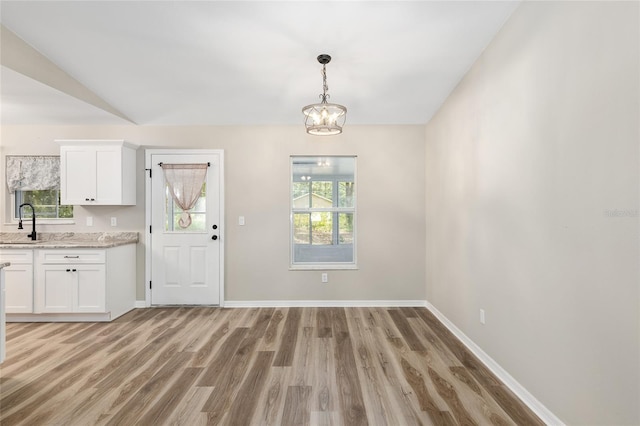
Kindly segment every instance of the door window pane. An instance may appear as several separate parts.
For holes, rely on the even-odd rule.
[[[165,188],[165,231],[170,232],[206,232],[206,182],[202,187],[200,197],[193,209],[191,209],[188,216],[173,199],[168,184]],[[180,226],[181,218],[185,224],[189,219],[192,223],[185,227]]]

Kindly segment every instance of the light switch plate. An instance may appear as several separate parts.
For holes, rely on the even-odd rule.
[[[90,227],[93,226],[93,217],[86,217],[86,226]]]

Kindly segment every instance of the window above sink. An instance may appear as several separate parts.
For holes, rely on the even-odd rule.
[[[6,175],[10,196],[11,223],[17,223],[19,216],[19,205],[26,203],[33,205],[38,223],[45,224],[73,224],[73,205],[61,205],[60,198],[60,156],[23,156],[6,156]],[[31,222],[30,216],[23,217],[23,222]]]

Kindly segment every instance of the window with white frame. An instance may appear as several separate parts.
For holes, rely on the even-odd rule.
[[[356,182],[355,178],[356,164],[356,156],[291,156],[291,267],[296,268],[356,268]]]
[[[60,161],[59,156],[6,156],[6,176],[7,186],[11,194],[12,218],[14,220],[22,216],[24,220],[30,220],[32,213],[29,208],[26,212],[20,212],[20,205],[27,203],[33,205],[37,219],[73,219],[73,206],[60,204]]]

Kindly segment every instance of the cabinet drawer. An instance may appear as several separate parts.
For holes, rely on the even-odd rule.
[[[105,263],[105,250],[57,250],[40,250],[38,253],[38,261],[42,264],[80,264],[84,263],[99,264]]]
[[[12,264],[23,264],[27,263],[29,264],[33,262],[33,250],[7,249],[0,249],[0,262],[9,262]]]

